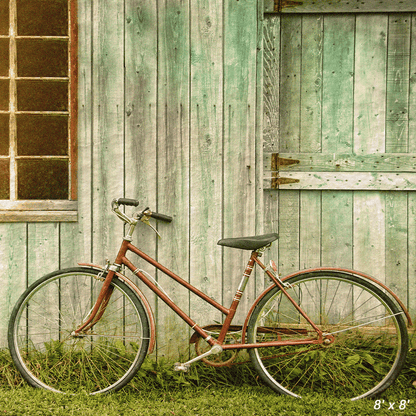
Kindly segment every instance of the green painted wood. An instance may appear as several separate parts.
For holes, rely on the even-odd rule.
[[[406,295],[403,299],[411,314],[412,318],[416,317],[416,280],[414,277],[416,274],[416,252],[413,248],[415,247],[416,241],[416,193],[410,192],[409,191],[408,196],[408,244],[409,249],[407,254],[408,256],[408,266],[407,287],[407,291]]]
[[[397,191],[416,190],[416,173],[402,173],[388,172],[384,173],[372,172],[316,172],[312,173],[302,172],[282,172],[281,177],[291,180],[295,180],[298,182],[290,183],[286,183],[277,187],[281,190],[287,189],[290,190],[298,189],[317,190],[361,190],[365,191],[380,190]],[[272,180],[268,178],[264,181],[264,189],[273,189]]]
[[[321,214],[322,210],[322,193],[313,191],[304,191],[300,193],[300,209],[299,240],[300,261],[299,268],[304,269],[314,267],[319,267],[321,264],[321,250],[322,240],[321,231],[323,218]]]
[[[352,149],[353,120],[354,66],[354,42],[355,16],[328,15],[324,17],[324,41],[323,74],[322,121],[322,153],[351,153]]]
[[[224,188],[223,201],[223,237],[236,237],[255,234],[256,230],[255,219],[255,211],[256,207],[255,194],[256,147],[255,138],[257,56],[256,52],[257,42],[257,1],[251,0],[237,2],[233,0],[225,0],[224,5],[224,128],[224,136],[223,163],[224,169],[223,184]],[[227,248],[223,248],[223,300],[226,305],[230,305],[248,260],[247,252]],[[248,307],[255,291],[255,281],[251,280],[240,302],[240,310]],[[237,319],[244,319],[241,311]]]
[[[299,253],[300,249],[299,245],[300,207],[300,195],[299,191],[284,191],[279,196],[279,208],[278,212],[279,222],[279,246],[278,261],[279,273],[287,274],[300,269],[299,258]]]
[[[386,127],[386,152],[408,152],[408,123],[409,81],[410,41],[410,32],[411,16],[408,14],[392,14],[389,17],[388,50],[387,85],[386,110],[387,114]]]
[[[280,83],[280,129],[279,152],[299,151],[300,147],[300,102],[301,94],[300,90],[301,74],[301,48],[302,40],[301,36],[302,20],[300,16],[282,16],[281,21],[281,57],[280,64],[281,68]]]
[[[223,143],[223,122],[222,118],[223,108],[222,98],[223,94],[223,42],[222,38],[224,27],[222,1],[195,1],[191,11],[191,77],[190,164],[190,282],[202,290],[218,302],[222,301],[222,266],[222,249],[216,242],[221,238],[222,230],[223,159],[222,155]],[[195,296],[190,296],[190,311],[192,318],[203,325],[211,324],[222,320],[222,314]]]
[[[409,79],[409,112],[408,116],[409,120],[408,133],[409,148],[408,151],[414,153],[416,152],[416,58],[416,14],[412,14],[411,19],[410,47]]]
[[[0,348],[7,348],[7,331],[9,318],[13,308],[21,293],[26,289],[27,269],[27,224],[0,224],[0,283],[3,289],[1,292],[0,325]]]
[[[92,155],[92,233],[93,261],[102,264],[107,257],[113,262],[122,237],[123,225],[111,212],[110,205],[113,198],[122,197],[124,192],[123,177],[124,126],[125,122],[123,93],[124,89],[124,20],[124,5],[118,2],[102,1],[98,4],[93,4],[92,15],[93,24],[92,31],[92,61],[93,65],[92,82],[92,102],[91,115],[93,136],[91,149]]]
[[[321,141],[322,134],[321,130],[322,116],[322,92],[323,48],[323,22],[324,20],[322,15],[311,15],[307,16],[302,16],[302,55],[300,104],[300,152],[319,152],[322,146]]]
[[[386,258],[385,254],[386,248],[385,192],[354,192],[354,211],[353,224],[354,228],[353,249],[353,268],[376,277],[380,281],[385,282],[386,276]]]
[[[388,15],[365,14],[356,17],[355,65],[354,92],[354,153],[372,158],[372,153],[384,153],[385,146],[386,104],[385,105],[386,93],[387,36],[388,28]]]
[[[387,192],[385,196],[386,200],[385,213],[386,225],[385,223],[386,233],[386,254],[386,284],[402,299],[407,299],[408,253],[408,224],[408,192],[402,192],[398,193],[392,192]]]
[[[173,271],[189,281],[189,197],[190,141],[189,130],[190,46],[190,13],[189,4],[179,0],[175,1],[166,0],[158,3],[158,61],[157,162],[157,211],[172,216],[175,220],[170,224],[159,224],[158,228],[164,239],[157,244],[158,259]],[[183,321],[169,310],[162,301],[158,301],[157,306],[158,339],[157,344],[158,355],[176,356],[179,346],[185,348],[189,332],[188,328]],[[189,313],[189,294],[169,281],[162,273],[157,273],[158,281],[185,312]]]
[[[263,129],[264,151],[279,151],[278,145],[280,136],[280,45],[280,16],[273,16],[264,20],[263,27],[263,46],[264,50],[263,69]]]
[[[416,12],[416,5],[413,0],[362,0],[358,1],[344,0],[322,0],[318,1],[314,0],[297,0],[293,1],[289,0],[264,0],[264,12],[267,13],[297,14],[304,13],[373,13],[396,12]]]
[[[321,251],[321,265],[326,266],[333,266],[351,268],[353,264],[353,239],[354,231],[352,219],[353,215],[354,197],[352,192],[348,191],[338,192],[322,191],[322,223],[321,238],[322,242]]]

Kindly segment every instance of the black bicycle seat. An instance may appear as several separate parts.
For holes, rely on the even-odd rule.
[[[218,245],[224,246],[246,250],[256,250],[268,245],[269,244],[274,241],[278,238],[278,233],[273,233],[269,234],[255,236],[222,239],[218,241]]]

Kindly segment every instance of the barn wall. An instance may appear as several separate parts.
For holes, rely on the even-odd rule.
[[[118,197],[138,198],[143,206],[174,217],[172,224],[158,224],[161,240],[146,226],[138,227],[134,243],[181,276],[228,306],[244,270],[247,254],[215,245],[220,238],[254,234],[262,228],[261,203],[261,128],[258,124],[261,93],[260,72],[262,3],[257,0],[123,0],[79,0],[79,124],[78,223],[34,223],[0,224],[0,278],[1,282],[0,345],[5,347],[7,323],[12,307],[25,287],[46,273],[58,268],[76,265],[80,261],[103,264],[106,258],[113,260],[123,233],[123,225],[110,211],[111,199]],[[189,330],[165,305],[155,302],[153,295],[145,291],[154,307],[158,326],[157,354],[174,356],[185,351]],[[220,315],[152,269],[147,268],[175,301],[201,325],[221,319]],[[263,286],[263,279],[253,280],[241,305],[246,307],[254,298],[256,290]]]

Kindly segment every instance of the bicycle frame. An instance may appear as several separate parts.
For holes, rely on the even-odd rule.
[[[201,337],[212,346],[221,345],[222,349],[244,349],[265,347],[330,343],[334,341],[332,336],[325,336],[295,301],[290,297],[281,281],[268,271],[258,258],[260,254],[260,250],[252,252],[241,281],[229,308],[223,306],[152,258],[131,244],[130,238],[125,238],[121,246],[114,264],[108,267],[108,272],[95,305],[88,319],[75,331],[75,335],[82,336],[82,332],[91,329],[105,312],[105,307],[111,295],[111,281],[115,274],[119,273],[123,265],[129,269],[160,298]],[[311,326],[318,337],[288,341],[273,341],[250,344],[245,343],[244,336],[241,343],[229,344],[223,343],[236,312],[241,298],[255,264],[260,266],[280,289]],[[183,311],[152,281],[127,259],[126,255],[129,251],[134,253],[147,262],[186,288],[221,312],[225,317],[220,333],[217,339],[212,338],[207,332],[195,322]],[[245,334],[247,319],[242,333]]]

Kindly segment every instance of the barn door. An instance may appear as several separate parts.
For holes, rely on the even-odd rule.
[[[391,13],[295,13],[264,14],[264,68],[263,79],[265,228],[279,232],[280,238],[276,248],[280,272],[285,274],[297,269],[323,265],[355,268],[370,273],[385,281],[415,308],[416,288],[414,276],[416,265],[415,243],[416,177],[416,15],[409,12]]]

